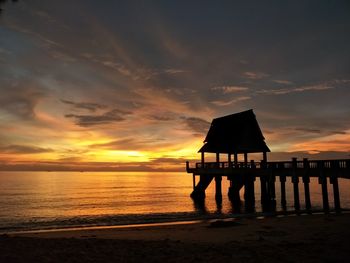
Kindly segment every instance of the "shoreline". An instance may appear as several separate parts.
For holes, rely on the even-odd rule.
[[[118,228],[67,230],[57,231],[0,235],[0,262],[27,262],[32,259],[38,262],[159,262],[166,260],[172,262],[281,262],[348,262],[350,255],[350,212],[341,214],[319,214],[296,216],[267,217],[260,219],[252,218],[224,219],[172,225],[153,225]]]
[[[273,221],[278,222],[299,221],[306,221],[301,218],[310,218],[308,220],[316,220],[332,218],[349,218],[349,228],[350,226],[350,211],[346,211],[341,213],[329,212],[331,213],[313,212],[312,214],[304,212],[298,213],[293,213],[292,211],[289,213],[281,214],[265,214],[233,216],[190,220],[179,220],[162,222],[140,223],[131,224],[111,225],[83,226],[43,229],[39,229],[18,231],[0,232],[0,236],[19,237],[48,237],[53,238],[57,236],[64,237],[67,235],[71,237],[78,237],[80,233],[96,232],[105,233],[123,231],[123,232],[130,231],[136,231],[160,229],[165,228],[163,229],[179,228],[183,227],[186,228],[194,226],[195,227],[203,227],[224,228],[242,224],[244,221],[243,225],[248,222],[253,225],[263,225],[264,223]]]
[[[202,222],[208,222],[218,220],[224,220],[259,219],[279,217],[309,216],[316,215],[328,215],[322,209],[310,211],[306,210],[292,211],[258,212],[254,213],[230,214],[208,214],[178,218],[163,218],[165,219],[160,218],[148,220],[143,222],[138,220],[134,222],[122,223],[115,222],[110,224],[85,224],[77,225],[55,226],[46,226],[38,224],[38,226],[27,229],[23,229],[9,228],[0,230],[0,235],[13,234],[41,233],[50,232],[73,231],[88,230],[111,229],[129,228],[146,227],[153,227],[165,225],[180,225],[197,223]],[[343,209],[340,214],[350,214],[350,209]],[[328,214],[333,215],[339,214],[335,211],[331,210]]]

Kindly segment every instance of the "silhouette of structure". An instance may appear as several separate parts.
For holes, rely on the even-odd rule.
[[[221,184],[223,176],[226,176],[230,183],[228,195],[233,204],[240,205],[240,197],[239,192],[244,186],[244,196],[246,208],[254,209],[255,201],[255,193],[254,184],[256,177],[260,177],[260,185],[261,201],[263,209],[267,210],[275,206],[276,202],[275,185],[277,175],[280,179],[281,193],[281,201],[282,207],[286,208],[286,190],[285,185],[287,177],[291,177],[291,182],[293,183],[294,203],[295,210],[300,210],[299,189],[299,178],[301,177],[304,185],[305,201],[305,206],[307,210],[311,209],[310,191],[309,187],[310,177],[318,177],[322,187],[323,207],[325,211],[329,210],[328,194],[327,187],[327,177],[333,186],[334,202],[334,206],[337,211],[340,211],[340,203],[338,181],[338,177],[350,178],[350,160],[324,160],[310,161],[305,158],[299,162],[295,157],[291,161],[273,162],[267,162],[267,152],[270,152],[255,116],[253,110],[246,111],[214,119],[211,124],[210,128],[202,146],[199,151],[201,154],[201,162],[195,164],[195,167],[191,168],[188,161],[186,164],[186,171],[193,174],[193,191],[190,196],[197,201],[205,198],[205,190],[215,178],[216,191],[215,198],[220,203],[222,199],[222,189]],[[262,159],[260,162],[248,161],[248,153],[262,153]],[[205,162],[205,153],[216,153],[216,162]],[[227,161],[219,161],[222,154],[227,155]],[[243,162],[238,162],[238,156],[243,153]],[[199,181],[196,185],[196,176],[199,176]]]
[[[216,153],[216,162],[220,164],[220,154],[227,154],[228,162],[228,166],[232,168],[232,155],[235,166],[238,161],[238,155],[243,153],[245,166],[248,162],[248,153],[263,153],[263,160],[267,162],[267,157],[266,153],[270,151],[264,140],[265,140],[252,109],[244,112],[237,113],[214,119],[211,124],[209,131],[199,152],[201,152],[201,163],[203,168],[208,167],[205,162],[205,153]],[[230,183],[229,194],[230,199],[236,204],[240,203],[239,191],[245,184],[245,200],[253,206],[254,200],[254,178],[247,176],[244,178],[242,174],[237,176],[229,176]],[[207,174],[201,174],[199,184],[195,187],[191,196],[195,198],[202,198],[205,194],[205,190],[213,178],[214,177]],[[222,175],[215,175],[216,189],[216,198],[219,202],[222,197],[221,185]]]

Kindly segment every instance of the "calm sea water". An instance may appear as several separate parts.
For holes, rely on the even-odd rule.
[[[206,192],[207,196],[204,204],[200,205],[195,204],[189,196],[192,190],[192,176],[185,173],[139,172],[4,172],[0,172],[0,231],[27,229],[36,229],[93,225],[107,225],[141,223],[232,216],[234,209],[227,197],[228,181],[223,178],[223,198],[222,205],[218,206],[215,201],[214,181]],[[310,185],[312,205],[314,209],[320,209],[322,205],[321,187],[314,178]],[[341,196],[341,204],[343,208],[350,208],[350,180],[341,179],[339,183]],[[287,191],[288,209],[293,210],[292,184],[287,182]],[[259,180],[256,180],[256,211],[261,212],[260,202]],[[277,204],[277,210],[281,210],[279,203],[279,185],[277,182],[276,186]],[[333,207],[332,189],[329,184],[328,190],[330,195],[330,206]],[[300,183],[300,191],[301,203],[303,207],[303,187]],[[241,193],[243,200],[243,191]]]

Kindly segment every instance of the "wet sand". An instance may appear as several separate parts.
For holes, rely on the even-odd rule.
[[[67,230],[1,235],[0,240],[0,262],[147,262],[289,262],[350,262],[350,214],[332,215],[325,215],[289,216],[285,217],[270,217],[261,219],[247,218],[231,220],[196,222],[185,224],[150,226],[140,226],[124,228],[86,229],[80,230]]]

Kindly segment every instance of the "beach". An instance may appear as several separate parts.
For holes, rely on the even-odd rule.
[[[174,224],[146,225],[138,225],[134,226],[55,230],[4,234],[0,239],[0,262],[144,262],[278,262],[349,262],[350,248],[350,213],[343,214],[294,215],[278,217],[228,219],[222,220],[179,222]]]

